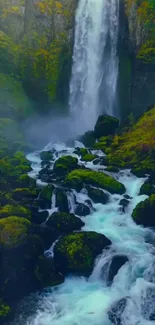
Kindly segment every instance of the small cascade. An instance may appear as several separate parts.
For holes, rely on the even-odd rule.
[[[76,14],[75,39],[73,59],[72,75],[70,85],[70,98],[69,102],[71,115],[76,128],[75,132],[83,133],[85,131],[92,129],[99,114],[102,112],[115,116],[117,115],[116,108],[116,92],[118,73],[117,40],[118,42],[119,14],[119,0],[80,0]]]

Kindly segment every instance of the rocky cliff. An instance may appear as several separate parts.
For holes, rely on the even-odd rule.
[[[124,118],[128,113],[132,112],[137,116],[144,112],[148,106],[152,106],[155,102],[155,89],[154,85],[155,81],[155,42],[154,38],[155,32],[154,24],[155,12],[155,3],[151,0],[142,1],[134,0],[120,0],[120,42],[119,46],[120,60],[120,66],[119,89],[120,98],[121,114]]]

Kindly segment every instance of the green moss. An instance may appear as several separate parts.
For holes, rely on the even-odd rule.
[[[53,158],[53,153],[50,151],[44,151],[40,153],[40,157],[42,161],[51,161]]]
[[[18,188],[12,191],[12,198],[15,200],[19,201],[25,199],[33,199],[37,198],[38,194],[36,189],[20,188]]]
[[[70,156],[64,156],[59,158],[58,158],[55,163],[54,166],[54,172],[58,174],[63,175],[72,170],[77,168],[78,163],[78,159],[74,157]]]
[[[140,191],[140,195],[146,195],[151,196],[149,195],[155,194],[155,183],[148,180],[141,186]]]
[[[73,214],[64,212],[56,212],[50,216],[47,222],[47,225],[53,229],[55,229],[57,232],[62,234],[63,233],[67,234],[68,233],[75,230],[80,230],[81,228],[84,224],[81,220],[81,219],[77,217]]]
[[[5,319],[6,315],[7,317],[8,315],[9,314],[11,309],[10,310],[10,306],[6,305],[2,300],[1,298],[0,301],[0,321],[2,317],[3,318]]]
[[[155,114],[155,108],[147,112],[126,132],[122,133],[122,135],[114,137],[113,142],[110,148],[110,152],[107,157],[108,164],[110,165],[122,167],[130,167],[128,168],[134,167],[137,171],[141,172],[142,170],[143,174],[148,173],[154,173],[155,167],[154,169],[155,163],[155,145],[154,136]]]
[[[4,247],[12,248],[20,245],[27,236],[31,223],[26,219],[25,218],[21,218],[14,216],[10,216],[10,217],[2,219],[0,219],[0,244]]]
[[[84,155],[88,154],[88,150],[85,148],[79,148],[79,147],[75,149],[74,153],[80,156],[84,156]]]
[[[93,148],[99,150],[101,150],[106,153],[108,152],[108,148],[111,144],[113,139],[113,137],[109,136],[105,136],[98,139],[100,140],[94,144]]]
[[[52,197],[54,189],[55,189],[54,186],[50,185],[49,185],[45,187],[44,187],[41,192],[39,198],[43,200],[46,200],[51,202]]]
[[[0,209],[0,218],[3,218],[15,215],[15,216],[27,218],[25,219],[31,219],[31,214],[29,210],[30,209],[24,208],[26,207],[18,206],[6,205],[1,208]]]
[[[88,154],[82,156],[82,160],[87,162],[92,161],[98,157],[97,155],[91,154],[88,153]]]
[[[73,272],[79,274],[86,274],[91,272],[96,257],[102,250],[106,246],[110,244],[110,242],[105,236],[98,234],[94,232],[82,232],[78,233],[72,233],[60,239],[60,240],[56,245],[55,251],[55,255],[56,261],[60,268],[66,272]]]
[[[120,183],[110,176],[107,175],[102,172],[94,171],[86,169],[80,170],[75,170],[68,174],[65,180],[65,184],[70,187],[75,188],[78,186],[82,186],[83,183],[99,187],[108,191],[112,193],[118,193],[122,194],[125,192],[125,188],[123,184]]]
[[[149,198],[144,201],[140,202],[135,208],[133,211],[132,216],[134,220],[137,224],[143,225],[145,227],[155,227],[155,194],[152,194]]]

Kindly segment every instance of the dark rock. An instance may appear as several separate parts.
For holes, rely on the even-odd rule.
[[[114,166],[108,166],[106,169],[107,172],[119,172],[119,168]]]
[[[128,200],[132,199],[133,198],[128,195],[128,194],[124,194],[123,197]]]
[[[82,203],[78,203],[76,207],[75,208],[75,214],[82,217],[82,216],[86,216],[90,214],[91,212],[90,208],[86,205]]]
[[[56,189],[55,191],[56,197],[56,207],[58,207],[59,211],[62,212],[67,212],[68,214],[69,210],[68,201],[66,192],[60,189]]]
[[[119,203],[122,207],[122,210],[125,214],[126,207],[129,205],[130,201],[124,198],[125,199],[121,199]]]
[[[87,131],[84,135],[80,137],[79,141],[81,141],[85,146],[89,148],[93,147],[93,146],[95,143],[96,139],[95,132],[93,131]]]
[[[127,298],[122,298],[122,299],[114,303],[108,313],[109,318],[113,325],[124,325],[124,322],[122,317],[127,304]]]
[[[108,279],[109,282],[111,283],[121,267],[127,262],[129,261],[128,258],[128,257],[121,255],[117,255],[113,257],[111,263],[109,270]]]
[[[100,158],[97,158],[93,160],[93,164],[96,165],[100,164],[100,160],[101,162]]]
[[[48,211],[44,211],[40,212],[36,209],[33,209],[33,212],[31,212],[31,221],[36,224],[41,224],[45,222],[48,217],[49,213],[48,215]]]
[[[46,225],[32,225],[31,228],[31,233],[36,235],[40,237],[43,243],[44,247],[45,250],[50,248],[50,247],[55,241],[58,237],[58,235],[55,231],[55,230],[50,227]]]
[[[111,241],[106,237],[104,235],[93,232],[81,232],[75,233],[75,232],[63,237],[62,237],[56,245],[54,251],[55,260],[58,268],[62,274],[71,273],[82,275],[90,275],[93,269],[95,259],[102,251],[104,249],[111,244]]]
[[[39,205],[41,209],[50,209],[51,207],[51,203],[52,197],[54,190],[55,189],[53,185],[47,185],[49,186],[44,187],[41,192],[39,196]]]
[[[98,139],[103,136],[114,135],[117,128],[118,128],[119,124],[119,120],[116,118],[106,115],[102,115],[100,116],[99,116],[94,129],[95,135]]]
[[[99,203],[106,204],[108,202],[109,198],[107,194],[102,191],[103,190],[98,189],[88,186],[85,188],[87,189],[88,195],[94,203]]]
[[[143,185],[142,185],[140,189],[140,193],[138,194],[142,195],[146,195],[151,196],[149,195],[155,194],[155,182],[150,179],[149,179],[145,181]]]
[[[142,225],[145,227],[155,227],[155,194],[152,194],[149,198],[144,201],[140,202],[135,208],[133,211],[132,216],[134,220],[137,224]]]
[[[53,153],[50,151],[43,151],[42,153],[41,151],[40,157],[42,161],[48,161],[48,162],[52,160],[53,158]]]
[[[74,214],[62,212],[54,212],[49,218],[47,222],[47,226],[48,226],[55,230],[55,231],[58,235],[59,236],[63,234],[67,234],[75,230],[80,230],[83,225],[84,227],[84,224],[82,220],[74,215]]]
[[[50,259],[40,255],[36,263],[35,270],[35,275],[38,282],[38,287],[41,289],[48,287],[55,286],[63,283],[64,281],[65,280],[63,275],[59,273],[56,269],[56,267],[53,259],[50,258]]]

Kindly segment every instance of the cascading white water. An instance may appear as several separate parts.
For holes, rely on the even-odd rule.
[[[70,99],[69,103],[70,107],[70,112],[79,132],[83,132],[93,128],[97,118],[100,113],[103,112],[113,116],[117,115],[116,110],[116,90],[118,74],[118,64],[117,49],[119,17],[119,0],[80,0],[79,3],[76,15],[75,34],[75,40],[73,58],[73,62],[72,75],[70,85]]]

